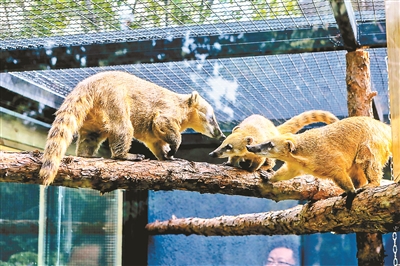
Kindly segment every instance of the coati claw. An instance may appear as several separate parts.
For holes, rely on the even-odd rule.
[[[351,192],[345,193],[343,194],[347,194],[346,203],[346,207],[349,211],[351,209],[352,205],[353,202],[356,196],[357,195],[362,192],[366,190],[366,187],[363,187],[356,189],[355,193]]]
[[[366,190],[368,188],[366,187],[362,187],[357,189],[356,190],[355,194],[358,194]]]
[[[134,161],[140,161],[144,159],[145,159],[145,155],[141,154],[131,154],[129,153],[125,156],[127,157],[121,158],[114,158],[117,159],[123,160]]]
[[[244,161],[240,161],[239,164],[242,169],[250,171],[251,170],[252,162],[251,160],[242,160]]]
[[[134,159],[140,161],[145,159],[145,155],[141,154],[134,154],[136,155],[136,159]]]
[[[270,169],[268,170],[260,170],[260,176],[262,180],[269,181],[273,174],[273,171],[270,171]]]
[[[358,194],[356,193],[348,192],[347,194],[346,203],[345,205],[348,210],[350,210],[352,206],[353,201],[355,197]]]

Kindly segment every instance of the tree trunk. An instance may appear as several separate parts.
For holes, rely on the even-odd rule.
[[[348,210],[345,206],[345,199],[340,196],[296,206],[290,209],[263,213],[251,214],[246,214],[235,216],[223,216],[209,219],[193,218],[187,218],[181,219],[173,218],[167,221],[149,223],[146,227],[150,234],[183,234],[187,235],[194,234],[209,236],[254,235],[281,235],[294,234],[299,235],[329,232],[341,233],[362,232],[374,232],[385,233],[393,231],[395,227],[400,225],[400,201],[397,199],[400,192],[400,184],[396,183],[366,190],[358,194],[353,202],[352,209]],[[362,245],[367,249],[364,251],[371,253],[367,245]],[[367,242],[371,243],[370,237],[366,237]],[[376,255],[368,256],[371,259]],[[358,236],[363,236],[366,234],[358,234]],[[363,238],[362,242],[365,243]]]
[[[103,193],[118,189],[141,190],[181,190],[196,191],[202,193],[214,193],[249,196],[267,198],[277,201],[286,199],[299,200],[317,200],[339,195],[344,192],[332,182],[328,180],[316,179],[311,176],[303,176],[282,182],[274,183],[263,182],[263,178],[271,173],[264,171],[252,173],[232,167],[201,162],[192,162],[184,160],[164,161],[146,160],[137,162],[95,158],[85,158],[68,156],[63,159],[53,186],[61,186],[97,189]],[[42,184],[43,180],[37,176],[41,166],[41,152],[0,152],[0,182],[29,183]]]
[[[384,265],[384,251],[382,241],[382,235],[379,233],[373,233],[368,232],[368,233],[356,233],[357,250],[358,265],[369,266]],[[391,231],[395,231],[393,227]]]
[[[349,116],[366,116],[373,117],[372,106],[372,98],[377,95],[377,92],[371,92],[370,75],[370,66],[369,53],[361,49],[346,53],[346,75],[348,108]],[[384,251],[382,239],[382,235],[379,233],[358,233],[356,237],[358,251],[357,255],[358,261],[358,265],[384,265]]]
[[[370,78],[370,63],[369,56],[368,52],[361,49],[351,52],[346,53],[346,68],[347,98],[348,110],[349,116],[366,116],[373,117],[372,106],[371,102],[373,97],[377,95],[377,91],[371,91]]]

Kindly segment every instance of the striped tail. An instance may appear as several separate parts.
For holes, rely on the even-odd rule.
[[[42,166],[38,175],[44,180],[43,183],[46,186],[52,184],[56,176],[62,159],[65,154],[68,147],[71,143],[74,135],[82,125],[87,114],[93,105],[93,98],[88,94],[89,86],[82,82],[66,97],[60,108],[56,113],[56,117],[48,134],[47,140],[42,160]]]
[[[334,123],[335,122],[340,120],[337,117],[331,113],[327,111],[319,110],[310,110],[312,111],[307,111],[295,116],[277,127],[278,131],[282,134],[286,133],[290,133],[294,134],[296,133],[305,126],[313,123],[322,122],[328,124]]]

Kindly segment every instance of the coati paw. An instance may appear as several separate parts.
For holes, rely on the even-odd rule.
[[[315,203],[319,200],[314,199],[310,199],[312,200],[309,200],[308,205],[310,207],[314,205],[314,203]]]
[[[145,159],[145,155],[141,154],[127,154],[126,158],[124,158],[124,160],[135,161],[140,161],[144,159]]]
[[[250,160],[244,160],[240,162],[239,163],[240,167],[245,170],[253,172],[251,171],[252,161]]]
[[[228,162],[223,162],[222,165],[226,166],[230,166],[234,167],[234,165],[232,163]]]
[[[274,173],[275,172],[271,169],[267,169],[269,170],[260,170],[260,175],[261,179],[265,181],[269,181],[273,175]]]
[[[346,197],[347,196],[346,200],[346,204],[345,205],[348,210],[350,210],[352,206],[353,201],[358,192],[357,191],[355,192],[345,192],[341,194],[342,197]]]
[[[179,158],[176,158],[172,155],[163,155],[163,160],[174,161],[183,160]]]
[[[366,190],[368,188],[366,187],[362,187],[357,189],[356,190],[355,194],[358,194]]]
[[[362,192],[366,190],[366,187],[364,187],[356,189],[354,193],[352,192],[344,193],[347,194],[346,203],[346,207],[349,211],[351,209],[352,205],[353,202],[356,196],[357,195]]]
[[[178,161],[184,162],[187,161],[187,160],[180,158],[171,157],[173,158],[169,160]]]

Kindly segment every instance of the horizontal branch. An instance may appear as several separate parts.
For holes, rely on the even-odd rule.
[[[311,176],[304,176],[281,182],[271,183],[263,181],[268,172],[260,171],[253,173],[227,166],[198,162],[192,162],[184,160],[164,161],[146,160],[137,162],[95,158],[86,158],[67,156],[63,160],[53,185],[80,188],[91,188],[103,192],[107,192],[117,189],[142,190],[179,190],[196,191],[202,193],[216,193],[267,198],[277,201],[286,199],[303,200],[318,200],[338,195],[344,192],[329,180],[316,179]],[[41,152],[0,152],[0,182],[29,183],[42,184],[42,180],[38,177],[38,173],[41,166]]]
[[[193,234],[209,236],[268,235],[278,235],[295,234],[299,235],[329,232],[344,233],[357,232],[366,232],[370,233],[377,232],[384,233],[396,231],[400,230],[400,184],[396,183],[365,190],[358,194],[353,202],[351,210],[346,209],[345,198],[340,196],[296,206],[290,209],[263,213],[247,214],[235,216],[222,216],[210,219],[194,218],[185,218],[181,219],[173,218],[167,221],[149,223],[146,228],[150,234],[181,234],[188,235]]]

